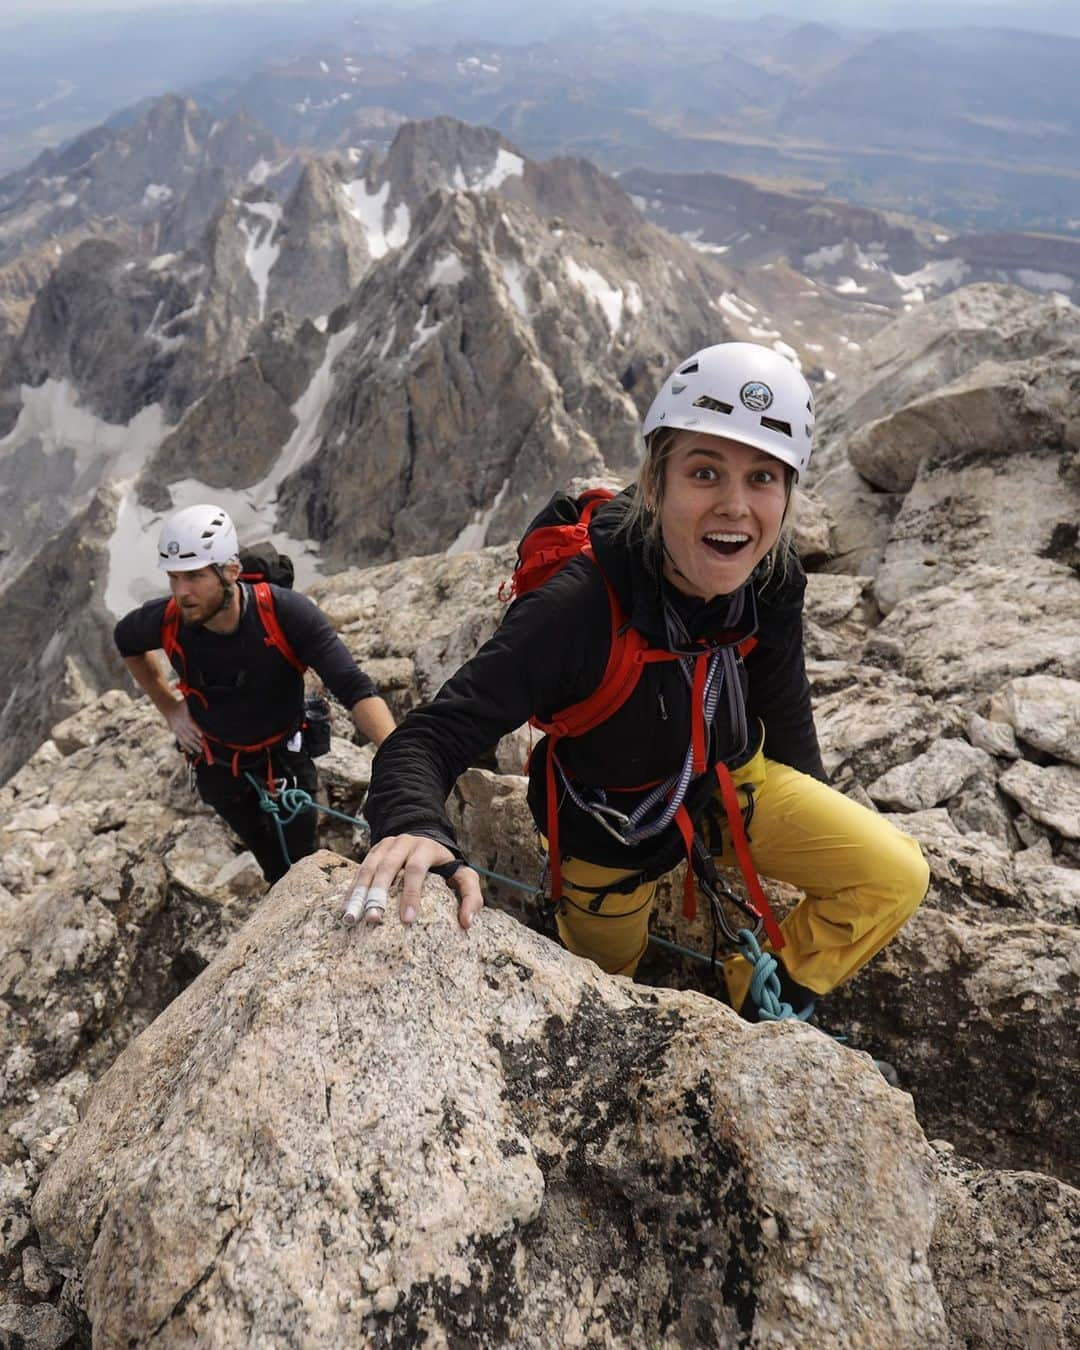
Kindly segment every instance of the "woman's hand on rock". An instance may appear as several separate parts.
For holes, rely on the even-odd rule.
[[[404,834],[383,838],[370,850],[361,866],[358,878],[345,905],[343,917],[354,923],[361,919],[368,924],[381,924],[392,885],[399,876],[404,878],[399,910],[402,923],[411,924],[417,916],[424,879],[432,868],[455,863],[460,863],[446,882],[459,895],[458,918],[461,928],[468,929],[484,903],[478,875],[473,869],[459,862],[449,848],[435,840],[420,836]]]

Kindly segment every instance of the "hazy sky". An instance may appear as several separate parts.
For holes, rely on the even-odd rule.
[[[642,8],[694,10],[698,12],[739,10],[751,14],[757,12],[790,13],[794,16],[810,18],[819,12],[846,18],[850,22],[878,23],[886,16],[896,20],[914,7],[889,0],[835,0],[808,4],[803,0],[793,0],[789,3],[733,3],[729,0],[701,4],[701,0],[601,0],[601,8]],[[4,0],[3,9],[6,16],[43,17],[50,12],[66,11],[90,14],[119,9],[159,10],[191,7],[242,6],[266,8],[268,0]],[[949,0],[943,8],[978,11],[1012,11],[1017,17],[1028,11],[1064,10],[1065,2],[1036,5],[1019,3],[1015,0]],[[370,8],[397,9],[417,6],[426,0],[383,0],[376,5],[375,0],[341,0],[341,8],[359,10]],[[271,6],[308,4],[308,0],[269,0]]]
[[[1080,9],[1075,0],[595,0],[584,12],[595,19],[601,11],[645,9],[690,12],[702,17],[730,15],[746,18],[768,13],[864,28],[904,28],[953,26],[961,24],[991,25],[1080,36]],[[0,0],[0,27],[32,21],[51,26],[50,20],[135,10],[146,16],[172,10],[221,8],[235,10],[300,12],[308,8],[314,23],[371,9],[392,11],[431,5],[449,9],[451,0]],[[584,13],[578,0],[548,0],[541,11],[549,20],[580,19]],[[454,6],[463,22],[480,10],[488,22],[499,13],[498,0],[461,0]]]

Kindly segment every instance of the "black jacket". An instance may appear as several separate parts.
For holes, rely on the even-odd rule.
[[[266,645],[265,633],[251,589],[241,582],[243,606],[239,627],[232,634],[219,634],[205,628],[180,625],[178,637],[184,653],[188,682],[207,698],[207,706],[196,696],[188,696],[188,707],[196,723],[213,738],[233,744],[252,745],[280,733],[290,735],[299,725],[303,715],[304,687],[302,675],[275,649]],[[308,598],[293,591],[271,585],[277,621],[296,656],[317,672],[332,693],[348,708],[377,692],[372,680],[360,670],[322,611]],[[122,657],[138,655],[161,648],[161,626],[168,598],[159,598],[128,613],[117,624],[113,636]]]
[[[374,840],[402,833],[424,834],[458,850],[444,802],[457,777],[500,737],[538,714],[543,720],[591,695],[601,681],[610,649],[610,604],[598,565],[584,557],[572,561],[541,587],[513,603],[493,637],[446,683],[432,702],[413,710],[377,753],[366,809]],[[690,736],[690,692],[677,662],[648,663],[634,693],[608,721],[584,736],[560,742],[559,761],[579,783],[609,788],[629,787],[664,779],[681,767]],[[803,657],[802,620],[805,577],[794,559],[787,579],[760,586],[757,595],[757,645],[744,662],[743,674],[750,724],[763,723],[767,755],[824,780]],[[715,636],[726,624],[730,598],[706,602],[683,596],[662,580],[658,562],[643,538],[616,531],[627,505],[625,493],[597,512],[589,530],[594,552],[632,624],[654,646],[667,649],[664,598],[675,606],[692,639]],[[641,867],[661,856],[679,857],[683,846],[673,826],[665,836],[628,850],[567,799],[562,800],[559,815],[561,852],[607,866]],[[528,800],[538,827],[546,829],[546,738],[533,753]],[[712,728],[709,763],[733,760],[732,733],[722,699]],[[686,801],[692,812],[700,810],[717,783],[709,772],[693,785]],[[623,810],[640,798],[628,792],[618,799]],[[758,747],[754,742],[734,762],[744,761]]]

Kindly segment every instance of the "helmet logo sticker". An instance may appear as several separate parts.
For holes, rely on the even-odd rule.
[[[740,389],[740,398],[743,405],[751,411],[760,412],[764,411],[770,407],[773,401],[773,393],[769,386],[760,381],[749,381]]]
[[[176,540],[170,540],[167,546],[167,553],[171,556],[176,556],[180,551],[180,543]]]

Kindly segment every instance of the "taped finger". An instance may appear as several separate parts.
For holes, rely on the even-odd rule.
[[[388,900],[388,892],[384,887],[372,885],[368,890],[361,912],[362,916],[366,922],[373,924],[381,921],[385,913]]]
[[[341,918],[344,923],[351,926],[358,922],[365,909],[368,892],[368,887],[358,884],[354,889],[343,908]]]

